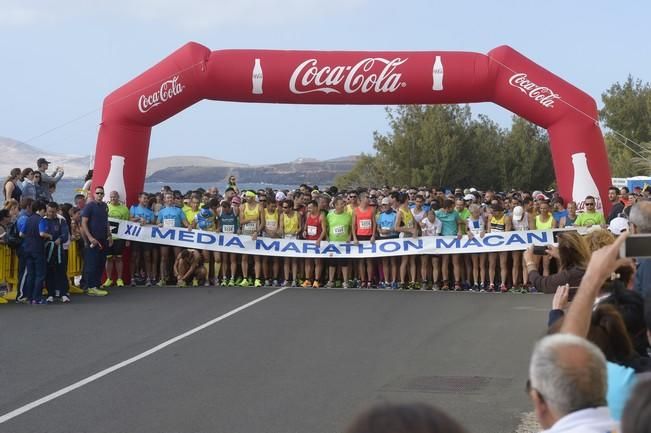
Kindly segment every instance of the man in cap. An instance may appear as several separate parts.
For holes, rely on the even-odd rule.
[[[42,157],[37,160],[37,164],[38,170],[41,175],[40,186],[46,195],[47,193],[48,201],[52,201],[51,189],[50,186],[52,185],[56,185],[63,176],[64,172],[62,167],[57,167],[55,171],[49,176],[46,172],[51,162],[46,159]]]

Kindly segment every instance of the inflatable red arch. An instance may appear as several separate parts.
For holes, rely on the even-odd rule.
[[[191,41],[105,98],[96,151],[93,182],[110,190],[116,190],[131,203],[135,201],[137,193],[143,189],[152,127],[203,99],[230,101],[303,104],[425,104],[493,102],[546,129],[549,135],[554,166],[559,192],[566,200],[573,199],[582,207],[586,195],[596,196],[600,207],[610,184],[610,172],[602,133],[596,120],[598,115],[595,101],[588,95],[507,46],[498,47],[487,54],[449,51],[409,52],[288,51],[276,50],[212,50]]]

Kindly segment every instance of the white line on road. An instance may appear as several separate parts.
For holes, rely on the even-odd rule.
[[[232,310],[222,315],[192,329],[184,333],[170,339],[144,352],[126,360],[116,364],[68,386],[43,397],[5,414],[0,417],[0,424],[8,421],[39,406],[84,386],[103,377],[153,354],[175,343],[200,331],[229,317],[287,289],[285,288],[280,288]]]

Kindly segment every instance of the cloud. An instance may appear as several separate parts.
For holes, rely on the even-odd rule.
[[[47,24],[69,22],[82,18],[95,18],[105,16],[147,22],[155,22],[183,29],[201,30],[216,27],[226,27],[248,25],[264,26],[293,23],[297,20],[310,20],[336,16],[342,13],[351,13],[366,4],[368,0],[188,0],[181,2],[174,0],[121,0],[105,1],[61,0],[54,2],[39,0],[3,0],[0,13],[0,26],[24,27],[39,24]]]

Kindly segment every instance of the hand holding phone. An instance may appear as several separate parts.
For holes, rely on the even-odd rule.
[[[533,254],[536,255],[546,255],[547,253],[548,246],[546,245],[534,245],[533,248]]]
[[[646,233],[644,234],[639,234],[629,235],[621,246],[620,249],[620,257],[638,257],[642,258],[647,257],[651,257],[651,234]]]

